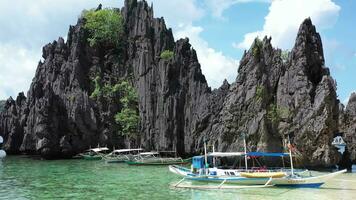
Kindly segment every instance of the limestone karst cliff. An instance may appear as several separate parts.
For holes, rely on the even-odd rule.
[[[5,149],[14,153],[22,152],[41,155],[48,158],[69,157],[91,146],[102,145],[122,147],[129,145],[139,145],[148,150],[155,149],[177,150],[180,155],[201,152],[204,137],[220,151],[241,150],[241,135],[245,134],[251,151],[285,151],[288,134],[296,147],[305,166],[331,166],[337,163],[340,156],[331,144],[333,134],[338,131],[339,102],[336,95],[336,86],[324,61],[322,42],[310,19],[306,19],[301,25],[293,48],[287,56],[282,56],[284,52],[271,46],[271,38],[265,37],[262,41],[257,39],[249,50],[245,52],[241,60],[236,81],[232,83],[225,81],[221,87],[211,91],[203,74],[195,51],[187,38],[175,41],[171,29],[167,28],[163,18],[154,18],[152,8],[144,1],[126,0],[124,8],[116,11],[121,13],[124,22],[123,45],[120,49],[116,49],[109,43],[102,43],[94,47],[89,46],[88,33],[84,28],[85,20],[80,17],[76,26],[71,26],[68,33],[67,41],[61,38],[43,47],[43,62],[39,62],[35,76],[26,97],[21,93],[15,101],[10,99],[6,102],[4,112],[0,113],[0,132],[6,140]],[[139,136],[130,140],[117,134],[119,128],[114,121],[114,115],[123,108],[115,94],[95,100],[89,97],[95,89],[92,81],[95,76],[99,76],[102,85],[111,85],[126,79],[137,89],[140,120]],[[174,55],[172,59],[161,59],[160,54],[165,50],[171,50]]]

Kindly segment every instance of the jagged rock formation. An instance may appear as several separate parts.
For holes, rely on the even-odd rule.
[[[26,121],[26,117],[28,110],[26,106],[26,98],[23,93],[19,93],[19,94],[16,100],[14,100],[10,97],[5,103],[3,112],[0,112],[0,132],[4,138],[4,142],[3,147],[9,153],[18,153],[20,148],[23,137],[24,128]]]
[[[0,100],[0,111],[1,113],[4,109],[6,101],[2,100]]]
[[[335,84],[324,65],[324,61],[321,40],[310,19],[306,19],[300,27],[295,45],[286,61],[281,60],[281,50],[273,48],[270,42],[271,38],[264,38],[261,42],[256,40],[249,51],[245,53],[241,61],[236,82],[231,85],[230,90],[223,103],[223,108],[215,121],[209,134],[215,141],[220,150],[232,150],[241,149],[242,144],[241,140],[242,132],[247,135],[248,146],[253,150],[268,151],[283,151],[286,146],[288,133],[293,132],[291,138],[300,154],[303,163],[310,166],[330,166],[338,161],[338,155],[331,144],[333,133],[337,131],[338,101],[337,101]]]
[[[346,107],[340,115],[340,122],[339,120],[340,126],[340,132],[342,132],[344,137],[343,137],[347,145],[348,152],[348,156],[344,158],[346,159],[344,160],[350,161],[354,163],[356,163],[356,93],[352,93],[349,99],[348,103]]]
[[[201,152],[204,138],[218,150],[241,150],[241,135],[245,132],[250,150],[273,151],[282,151],[286,145],[287,133],[294,132],[291,138],[306,166],[331,166],[338,162],[338,154],[331,144],[332,134],[338,130],[338,103],[335,84],[324,64],[323,52],[320,37],[309,19],[305,20],[301,26],[294,46],[287,60],[282,59],[281,50],[272,48],[269,37],[262,41],[256,40],[249,51],[244,54],[238,70],[239,74],[235,82],[229,84],[226,80],[221,87],[212,91],[208,86],[199,64],[195,51],[191,46],[188,39],[181,39],[175,42],[171,30],[166,28],[163,18],[154,18],[152,8],[144,1],[126,0],[125,5],[119,12],[123,15],[125,30],[121,40],[125,41],[120,49],[116,49],[109,43],[103,43],[91,48],[87,40],[88,34],[84,28],[85,20],[80,18],[75,26],[70,27],[66,43],[62,38],[42,48],[44,61],[40,62],[26,99],[22,97],[16,102],[9,100],[4,112],[0,114],[0,133],[4,135],[7,142],[6,149],[12,149],[16,152],[36,153],[48,158],[71,156],[87,148],[98,144],[111,146],[140,145],[148,150],[155,149],[175,149],[181,154]],[[118,128],[114,121],[114,116],[122,107],[116,94],[94,100],[89,97],[94,90],[93,79],[98,75],[103,85],[111,85],[123,80],[129,80],[136,88],[139,95],[140,135],[132,140],[128,140],[117,134]],[[159,58],[163,50],[170,50],[174,52],[173,58],[168,60]]]

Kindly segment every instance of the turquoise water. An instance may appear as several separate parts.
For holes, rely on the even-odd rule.
[[[254,199],[301,199],[305,200],[314,199],[320,200],[327,199],[356,199],[356,173],[343,174],[324,186],[320,189],[298,189],[276,188],[267,188],[224,190],[211,190],[173,189],[169,187],[170,183],[179,181],[180,177],[169,172],[167,167],[163,166],[156,167],[140,166],[129,166],[125,164],[106,164],[102,161],[68,160],[58,160],[52,161],[42,160],[38,160],[17,156],[9,156],[0,163],[0,199],[108,199],[163,199],[167,200],[174,199],[192,199],[196,200],[201,199],[239,199],[243,200]]]

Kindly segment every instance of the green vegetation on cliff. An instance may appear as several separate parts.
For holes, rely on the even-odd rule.
[[[121,105],[121,109],[120,112],[116,113],[114,117],[115,121],[121,128],[118,134],[131,137],[137,134],[138,130],[139,119],[138,106],[138,95],[135,88],[127,81],[122,81],[114,85],[106,84],[102,87],[101,79],[98,75],[92,80],[94,83],[94,90],[90,96],[90,98],[97,101],[101,98],[108,100],[119,97],[119,101]]]
[[[160,58],[164,60],[168,60],[172,59],[174,55],[173,51],[168,50],[164,50],[160,55]]]
[[[266,98],[267,98],[267,94],[268,95],[265,87],[263,86],[258,85],[256,88],[255,94],[255,98],[257,101],[261,101]]]
[[[99,84],[100,80],[100,77],[98,76],[97,75],[93,81],[95,86],[94,90],[90,96],[90,98],[95,99],[96,99],[101,96],[102,93],[100,83]]]
[[[90,46],[95,46],[99,42],[109,42],[118,45],[120,40],[120,37],[123,32],[123,20],[121,14],[113,9],[105,9],[97,10],[97,11],[93,9],[89,10],[84,10],[82,16],[86,21],[84,26],[89,32],[90,36],[88,39]]]
[[[274,123],[278,123],[284,118],[288,118],[288,117],[290,113],[288,109],[288,108],[283,107],[279,107],[275,104],[270,104],[268,108],[267,109],[267,117],[270,121]]]
[[[139,117],[138,110],[138,96],[136,91],[134,87],[132,87],[127,81],[123,81],[120,83],[115,85],[114,87],[114,91],[119,91],[121,94],[120,102],[122,103],[123,107],[120,112],[118,112],[115,116],[115,120],[121,127],[122,128],[121,135],[125,135],[131,137],[137,134],[138,132]]]
[[[252,52],[255,58],[259,57],[262,49],[263,48],[263,44],[261,40],[257,37],[256,37],[254,41],[254,44],[252,46]]]

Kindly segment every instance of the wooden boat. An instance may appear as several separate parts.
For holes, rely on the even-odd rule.
[[[184,177],[179,182],[172,185],[172,187],[185,188],[210,189],[222,189],[226,188],[230,189],[237,188],[235,189],[255,187],[269,187],[273,186],[286,187],[303,187],[318,188],[326,182],[334,177],[346,172],[347,170],[343,170],[318,176],[306,175],[302,172],[300,173],[295,170],[293,166],[293,161],[291,152],[291,148],[289,153],[275,153],[253,152],[247,153],[245,144],[245,152],[214,152],[208,155],[206,152],[206,145],[205,147],[205,156],[197,156],[193,157],[191,170],[181,166],[171,165],[169,166],[169,170],[174,173]],[[247,156],[257,156],[255,155],[264,156],[289,156],[291,168],[286,170],[285,168],[275,169],[253,170],[248,168],[247,163]],[[245,169],[219,169],[214,164],[214,156],[245,156]],[[212,183],[220,183],[217,185],[196,185],[192,184],[188,185],[183,183],[186,180]],[[213,167],[211,168],[208,161],[212,161]]]
[[[271,186],[288,187],[307,187],[316,188],[321,186],[327,181],[332,178],[338,175],[346,172],[348,170],[343,170],[319,176],[303,176],[297,173],[291,174],[286,173],[288,172],[257,172],[253,173],[249,172],[244,172],[228,173],[224,175],[216,175],[216,173],[212,173],[204,174],[194,173],[190,170],[182,166],[170,165],[169,170],[174,173],[184,177],[179,183],[172,185],[175,187],[207,189],[213,189],[234,188],[234,186],[222,186],[228,184],[237,185],[239,186],[235,188],[243,188],[251,186],[267,187]],[[180,183],[184,180],[219,183],[219,185],[214,187],[210,186],[204,188],[204,186],[194,185],[187,186]],[[276,174],[279,176],[271,176]],[[269,178],[268,175],[269,174],[271,175]],[[282,176],[283,173],[286,176]]]
[[[190,162],[190,160],[188,159],[183,159],[180,157],[161,157],[159,152],[144,152],[135,156],[132,160],[126,161],[127,164],[132,165],[169,165],[182,164],[186,164]]]
[[[83,159],[88,160],[101,160],[105,154],[109,149],[106,147],[99,147],[97,148],[93,148],[89,149],[85,152],[81,154],[78,155]]]
[[[138,149],[122,149],[114,150],[110,153],[104,156],[103,159],[108,163],[120,163],[131,160],[136,155],[143,150],[140,148],[136,148]]]
[[[174,173],[182,175],[183,173],[184,178],[177,183],[173,184],[172,183],[172,187],[182,188],[211,189],[234,189],[256,187],[269,187],[273,186],[282,187],[297,187],[318,188],[326,182],[334,177],[346,172],[348,170],[343,170],[332,173],[327,174],[318,176],[301,176],[296,174],[292,175],[288,175],[283,177],[278,178],[268,177],[252,177],[254,178],[239,176],[240,175],[228,176],[204,175],[197,175],[186,171],[181,167],[171,165],[173,166],[169,166],[170,171],[175,171]],[[218,185],[192,185],[182,184],[184,180],[212,183],[218,183]]]
[[[6,152],[4,150],[0,149],[0,159],[2,159],[6,157]],[[3,142],[3,139],[1,135],[0,138],[0,146]]]

